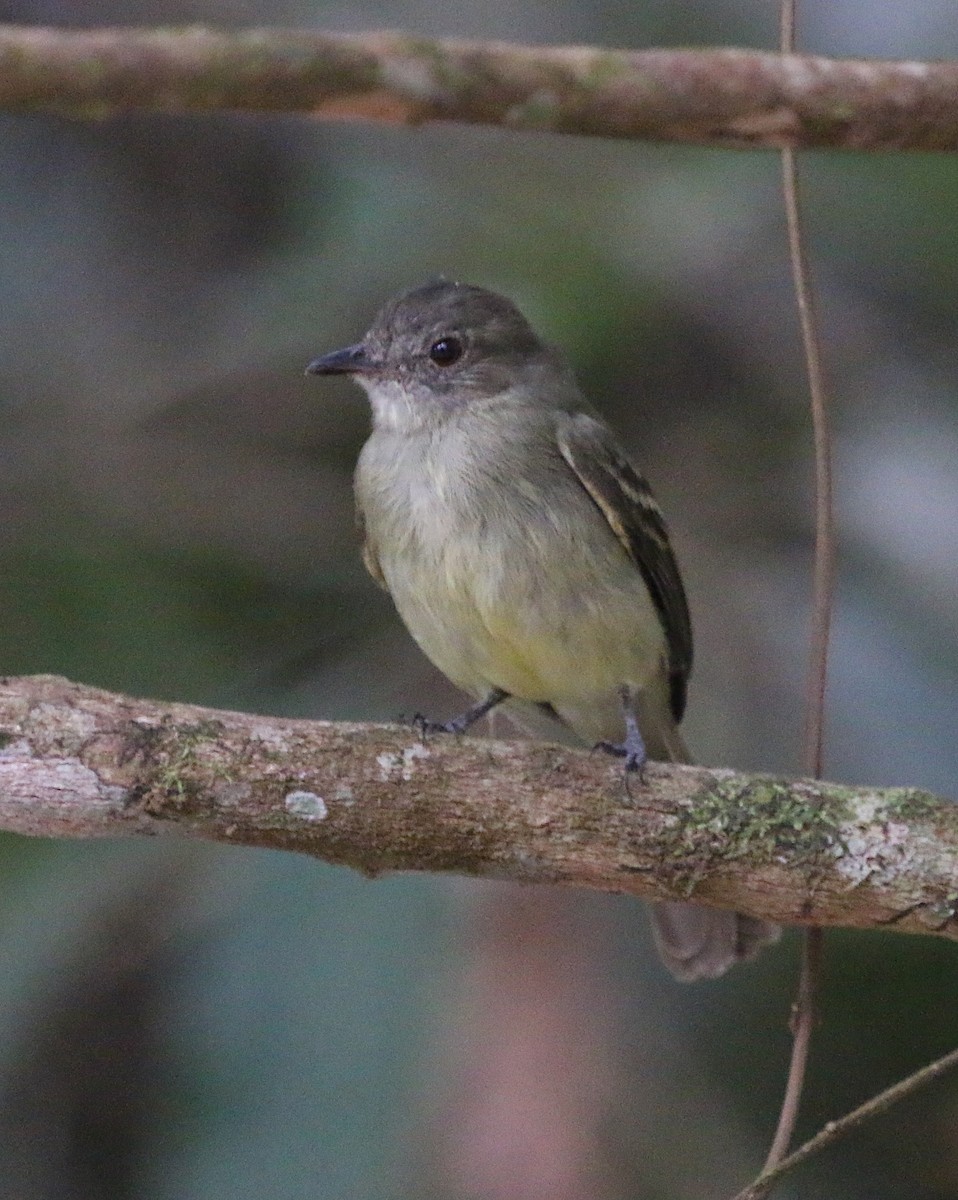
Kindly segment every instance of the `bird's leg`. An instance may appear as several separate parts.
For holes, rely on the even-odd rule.
[[[418,713],[413,718],[413,724],[422,734],[431,733],[446,733],[461,734],[506,699],[509,694],[502,689],[494,688],[482,701],[478,702],[457,717],[445,722],[433,721]]]
[[[620,690],[620,695],[625,725],[625,740],[621,743],[606,741],[599,741],[594,747],[616,756],[625,758],[625,772],[636,771],[641,772],[648,757],[644,741],[638,726],[634,712],[632,690],[628,685],[623,685]]]

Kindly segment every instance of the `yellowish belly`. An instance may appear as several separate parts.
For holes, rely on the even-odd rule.
[[[626,561],[610,555],[597,573],[594,560],[541,563],[534,554],[522,562],[509,563],[485,557],[477,571],[475,558],[450,550],[432,571],[424,564],[417,569],[387,572],[389,586],[403,620],[424,652],[449,679],[478,696],[496,686],[520,699],[557,705],[615,693],[624,683],[640,689],[663,670],[666,648],[661,624],[638,572]]]

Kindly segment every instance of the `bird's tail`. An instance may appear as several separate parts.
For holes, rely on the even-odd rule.
[[[650,915],[655,943],[662,961],[678,980],[688,982],[719,977],[738,962],[752,960],[764,947],[779,939],[781,927],[768,921],[729,911],[707,908],[689,902],[667,901],[650,904]],[[692,762],[678,728],[673,725],[670,729],[662,729],[653,756],[677,762]]]
[[[754,958],[765,946],[777,940],[781,932],[779,925],[738,913],[706,908],[691,903],[667,901],[650,904],[650,915],[654,938],[660,957],[676,979],[686,982],[715,978],[723,974],[736,963]]]
[[[660,957],[672,974],[681,981],[717,978],[736,963],[754,958],[763,947],[777,940],[781,932],[780,927],[770,922],[729,911],[709,908],[689,902],[667,901],[649,905],[653,933]],[[689,764],[692,760],[679,729],[660,700],[647,703],[640,696],[637,715],[649,755],[654,760]],[[529,734],[556,741],[581,745],[584,738],[577,734],[547,706],[536,706],[510,700],[504,707],[507,714]]]

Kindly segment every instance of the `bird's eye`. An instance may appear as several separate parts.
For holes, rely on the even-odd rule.
[[[433,363],[442,367],[450,366],[459,360],[463,353],[463,344],[457,337],[447,336],[436,341],[430,346],[429,356]]]

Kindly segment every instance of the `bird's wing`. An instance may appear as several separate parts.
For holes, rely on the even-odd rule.
[[[355,512],[355,520],[360,539],[362,560],[367,570],[377,584],[388,592],[388,586],[379,563],[375,548],[367,532],[365,519],[361,508],[357,502]]]
[[[676,721],[680,721],[685,710],[687,684],[693,657],[691,623],[684,589],[662,514],[647,482],[619,451],[609,430],[593,417],[581,412],[560,415],[557,428],[558,445],[561,453],[642,575],[663,625],[668,646],[671,708]]]

